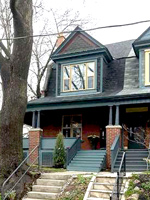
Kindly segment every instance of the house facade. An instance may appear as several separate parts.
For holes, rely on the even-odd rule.
[[[105,45],[100,43],[83,30],[77,27],[62,43],[51,56],[53,63],[48,68],[45,82],[44,95],[39,99],[30,101],[27,106],[27,111],[25,117],[25,123],[31,125],[35,128],[42,128],[42,137],[56,137],[60,130],[66,138],[71,137],[77,138],[81,136],[82,144],[82,149],[87,150],[92,149],[91,140],[95,141],[95,149],[106,149],[108,158],[107,165],[110,166],[110,155],[111,147],[117,134],[121,135],[122,146],[131,149],[147,148],[149,144],[150,120],[150,27],[139,37],[135,40],[131,40]],[[137,135],[133,133],[137,131],[141,138],[141,144],[144,140],[144,146],[136,142]]]

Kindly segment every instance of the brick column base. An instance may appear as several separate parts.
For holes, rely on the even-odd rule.
[[[33,130],[32,128],[29,132],[29,153],[38,145],[40,144],[40,136],[41,136],[43,131],[41,130],[43,129],[35,128]],[[38,148],[37,148],[30,157],[29,160],[30,165],[38,156],[39,155]],[[38,160],[34,163],[37,164],[38,164]]]
[[[107,155],[106,153],[107,159],[106,158],[107,162],[107,168],[110,169],[111,167],[111,147],[113,143],[115,138],[117,135],[121,135],[121,131],[122,127],[119,125],[114,125],[116,126],[111,125],[107,125],[109,126],[106,126],[106,149]]]

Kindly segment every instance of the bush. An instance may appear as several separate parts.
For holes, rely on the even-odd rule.
[[[64,144],[63,139],[63,134],[61,133],[59,133],[57,137],[54,151],[53,156],[53,160],[54,166],[59,168],[64,167],[66,160],[66,156]]]

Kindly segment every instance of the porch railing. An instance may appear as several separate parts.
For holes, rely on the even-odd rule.
[[[75,156],[77,154],[77,150],[78,152],[81,148],[81,138],[79,137],[74,143],[71,147],[66,149],[66,165],[68,165]]]
[[[11,193],[15,188],[18,184],[23,178],[25,175],[29,170],[35,163],[39,158],[39,156],[37,156],[34,160],[28,167],[22,175],[20,178],[19,176],[19,178],[8,191],[5,191],[5,187],[6,185],[10,180],[19,170],[27,161],[34,152],[38,149],[39,152],[39,146],[37,145],[30,153],[20,164],[12,173],[4,182],[1,189],[1,194],[2,200],[6,200],[9,196]],[[4,193],[7,192],[6,194]],[[38,162],[39,164],[39,161]],[[39,168],[39,165],[38,166]]]
[[[123,179],[125,175],[126,177],[126,152],[123,152],[122,158],[121,161],[118,172],[117,171],[117,176],[115,181],[115,185],[114,185],[112,193],[110,197],[110,200],[118,200],[120,199],[121,191],[123,183]]]
[[[111,147],[111,171],[113,172],[114,171],[114,167],[118,154],[118,153],[120,149],[120,135],[117,135],[115,138],[115,139]]]

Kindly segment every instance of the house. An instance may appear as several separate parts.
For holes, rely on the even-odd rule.
[[[25,118],[25,123],[37,128],[43,129],[42,136],[46,138],[56,137],[60,130],[66,138],[71,138],[82,137],[82,150],[91,150],[90,139],[93,134],[97,139],[96,149],[106,149],[107,155],[107,167],[111,166],[111,147],[114,142],[117,135],[120,135],[122,149],[125,145],[127,149],[139,149],[143,148],[140,144],[136,143],[136,135],[133,134],[134,130],[141,130],[140,134],[146,138],[147,147],[149,143],[150,121],[150,48],[150,27],[135,40],[131,40],[105,45],[100,43],[80,28],[78,26],[62,43],[51,56],[54,63],[48,67],[45,83],[44,97],[29,102],[27,106],[27,110]],[[123,129],[121,124],[125,124],[128,129]],[[145,130],[144,134],[142,130]]]

